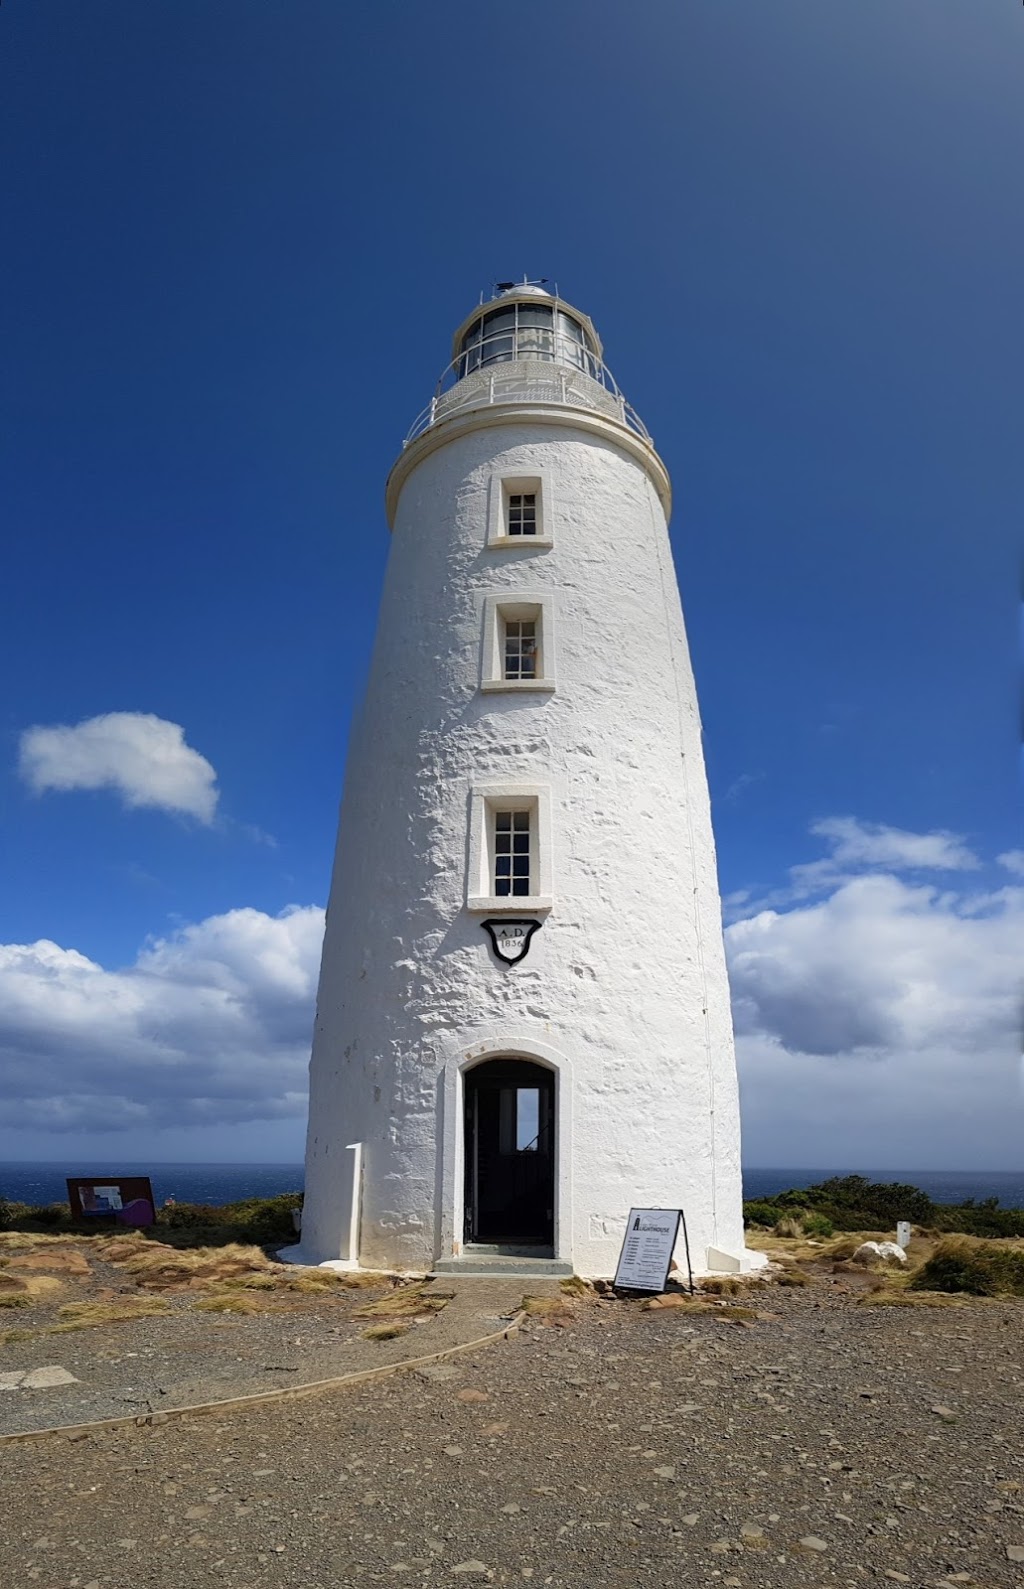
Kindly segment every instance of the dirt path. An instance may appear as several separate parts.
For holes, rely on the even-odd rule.
[[[770,1293],[771,1316],[745,1326],[615,1303],[582,1305],[568,1330],[533,1324],[516,1339],[436,1369],[325,1397],[75,1441],[49,1441],[0,1449],[0,1481],[8,1527],[0,1553],[0,1583],[49,1589],[146,1589],[149,1585],[318,1588],[403,1581],[587,1586],[889,1584],[1024,1584],[1023,1311],[1019,1305],[978,1304],[947,1310],[865,1308],[816,1284],[805,1291]]]

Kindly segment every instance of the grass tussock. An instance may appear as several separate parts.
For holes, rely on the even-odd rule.
[[[593,1295],[593,1288],[588,1281],[576,1275],[560,1280],[560,1290],[568,1296],[584,1297]]]
[[[572,1310],[565,1296],[560,1294],[553,1296],[524,1296],[521,1303],[521,1311],[528,1316],[547,1323],[567,1323],[572,1317]]]
[[[28,1293],[8,1291],[0,1292],[0,1309],[7,1310],[23,1308],[31,1305],[32,1300]]]
[[[299,1269],[279,1272],[273,1277],[273,1284],[290,1292],[309,1295],[337,1293],[348,1288],[349,1276],[332,1270]],[[385,1277],[377,1275],[359,1284],[364,1287],[385,1283]]]
[[[263,1311],[259,1302],[253,1297],[237,1289],[201,1298],[194,1304],[197,1310],[208,1312],[250,1315]]]
[[[375,1301],[363,1305],[354,1313],[356,1318],[376,1317],[390,1319],[412,1317],[441,1311],[453,1297],[451,1293],[426,1293],[419,1287],[398,1288]]]
[[[25,1231],[14,1229],[0,1230],[0,1252],[8,1253],[37,1251],[53,1244],[66,1246],[89,1241],[90,1237],[69,1235],[68,1233],[56,1234],[38,1231]]]
[[[361,1332],[362,1338],[367,1340],[382,1341],[399,1337],[407,1333],[411,1327],[411,1323],[396,1321],[390,1322],[383,1322],[369,1326]]]
[[[126,1270],[141,1288],[160,1291],[203,1288],[270,1272],[271,1265],[265,1254],[257,1246],[229,1243],[222,1246],[179,1249],[161,1243],[146,1242],[127,1250],[121,1258],[107,1257],[109,1261]]]
[[[920,1292],[961,1293],[977,1296],[1024,1296],[1024,1248],[1010,1243],[972,1240],[962,1237],[950,1237],[941,1241],[932,1254],[911,1277],[909,1284],[911,1290]]]
[[[18,1328],[11,1328],[4,1330],[0,1330],[0,1347],[10,1344],[36,1339],[41,1332],[32,1329]]]
[[[159,1297],[128,1297],[118,1302],[82,1302],[65,1304],[57,1311],[61,1323],[54,1327],[58,1331],[75,1330],[92,1326],[135,1321],[143,1318],[164,1315],[170,1311],[168,1303]]]
[[[774,1283],[780,1286],[788,1288],[800,1288],[808,1286],[813,1283],[810,1277],[804,1270],[794,1266],[787,1266],[781,1272],[774,1276]]]
[[[648,1299],[643,1305],[643,1311],[662,1311],[688,1317],[697,1316],[714,1317],[724,1322],[739,1322],[756,1320],[759,1316],[755,1309],[726,1302],[713,1301],[709,1298],[698,1296],[682,1296],[672,1295]]]
[[[734,1276],[715,1276],[705,1278],[700,1281],[701,1292],[708,1295],[723,1297],[733,1297],[739,1295],[745,1289],[743,1283]]]

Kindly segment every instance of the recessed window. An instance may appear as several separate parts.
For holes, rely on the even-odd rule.
[[[508,499],[506,532],[510,537],[519,536],[535,536],[537,532],[537,493],[533,492],[509,493]]]
[[[470,808],[470,862],[467,883],[467,905],[474,910],[537,910],[551,907],[550,795],[545,785],[493,785],[473,790]]]
[[[552,596],[509,592],[507,596],[492,595],[484,599],[484,627],[482,657],[481,688],[486,691],[506,690],[549,691],[554,690],[554,621]]]
[[[533,549],[551,547],[550,482],[539,475],[497,475],[492,482],[488,524],[488,543],[490,547]]]
[[[530,873],[531,813],[527,810],[494,811],[494,893],[495,897],[514,896],[526,896],[530,894]]]

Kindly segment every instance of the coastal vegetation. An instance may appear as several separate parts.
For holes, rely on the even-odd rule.
[[[152,1239],[179,1248],[218,1246],[237,1243],[276,1248],[296,1240],[293,1212],[302,1206],[302,1193],[294,1192],[267,1198],[252,1198],[220,1206],[169,1202],[157,1208],[155,1225],[146,1228]],[[107,1221],[73,1222],[67,1202],[37,1206],[0,1199],[0,1231],[64,1234],[107,1234],[124,1228]]]
[[[900,1219],[930,1232],[989,1238],[1024,1237],[1024,1209],[1004,1209],[995,1197],[980,1201],[969,1199],[959,1204],[936,1203],[918,1188],[904,1183],[873,1183],[863,1176],[834,1177],[812,1186],[780,1192],[769,1198],[744,1202],[745,1224],[775,1231],[779,1236],[829,1236],[838,1231],[893,1230]]]

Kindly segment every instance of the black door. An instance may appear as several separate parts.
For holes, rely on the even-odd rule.
[[[549,1069],[524,1061],[495,1059],[472,1069],[465,1077],[466,1176],[465,1199],[465,1241],[490,1245],[554,1245],[554,1075]]]

